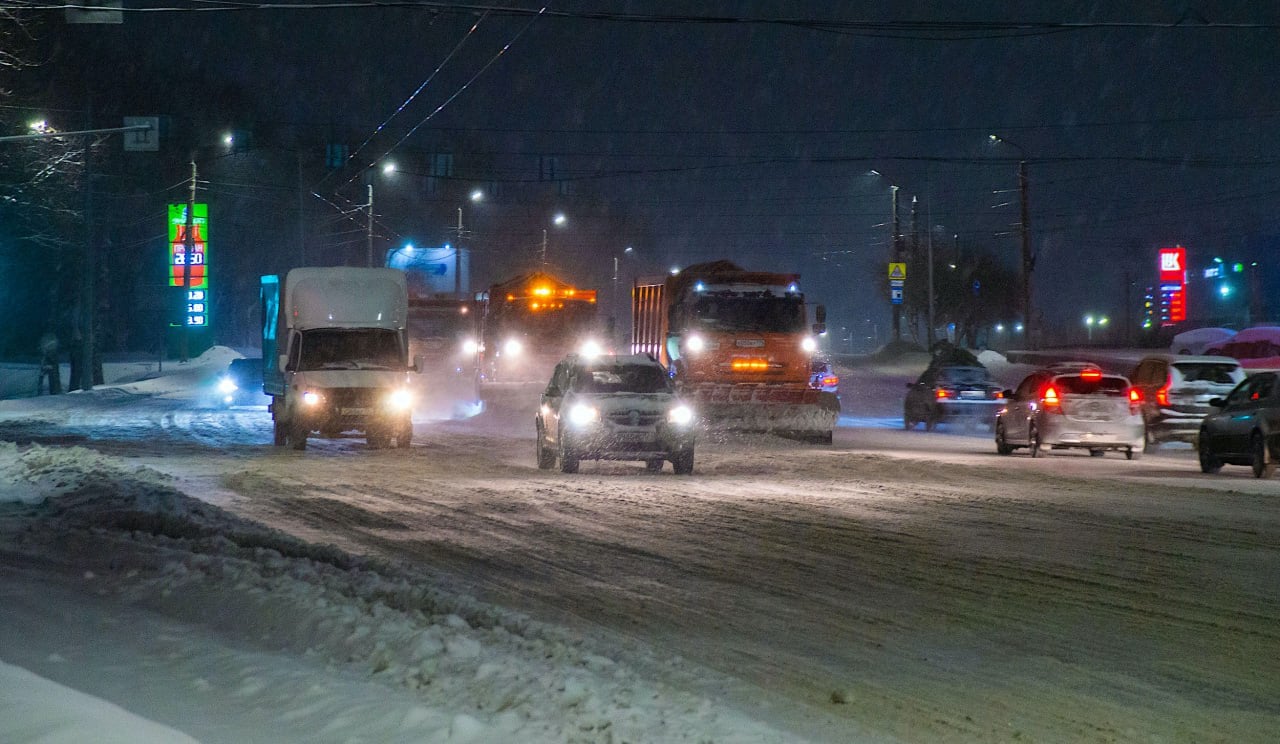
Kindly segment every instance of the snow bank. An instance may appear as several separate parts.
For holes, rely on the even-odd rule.
[[[194,628],[190,636],[215,633],[238,644],[298,658],[419,700],[395,719],[392,733],[386,712],[347,707],[343,694],[295,700],[277,691],[292,683],[283,673],[260,667],[235,692],[249,708],[272,710],[282,721],[322,720],[331,733],[358,732],[369,740],[579,742],[707,741],[768,742],[792,740],[736,711],[718,708],[710,700],[649,679],[573,632],[464,597],[444,593],[410,569],[362,559],[328,546],[313,545],[238,517],[174,490],[165,476],[78,447],[21,449],[11,444],[0,448],[0,495],[25,504],[0,510],[0,543],[10,540],[27,565],[54,565],[63,576],[92,578],[93,592],[128,607],[143,608]],[[0,716],[0,741],[30,741],[29,716]],[[664,679],[680,661],[645,658],[643,668],[664,668]],[[189,649],[175,656],[188,657],[205,652]]]

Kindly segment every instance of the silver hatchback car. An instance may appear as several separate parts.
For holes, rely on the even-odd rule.
[[[1102,456],[1107,451],[1122,451],[1129,460],[1140,457],[1144,443],[1144,428],[1138,393],[1124,376],[1105,374],[1094,365],[1067,370],[1051,369],[1035,372],[1024,379],[1014,391],[1006,391],[1007,402],[996,418],[995,437],[997,452],[1005,456],[1022,447],[1028,448],[1032,457],[1039,457],[1046,449],[1085,448],[1094,456]]]

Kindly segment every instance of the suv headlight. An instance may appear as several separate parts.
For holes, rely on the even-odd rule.
[[[694,416],[693,410],[687,406],[682,404],[674,407],[668,411],[667,419],[671,423],[678,426],[686,426],[692,423]]]
[[[400,388],[393,391],[385,397],[385,406],[390,410],[398,412],[405,411],[411,408],[413,404],[413,395],[408,389]]]
[[[593,359],[602,355],[604,350],[600,343],[593,339],[589,339],[581,344],[579,350],[579,354],[584,357],[589,359]]]
[[[304,404],[308,406],[317,406],[322,400],[321,394],[311,391],[307,391],[302,394],[301,399]]]
[[[517,356],[523,351],[523,345],[520,340],[512,338],[506,341],[503,346],[503,352],[509,356]]]
[[[239,388],[231,377],[224,377],[219,381],[217,389],[220,393],[227,394],[233,393]]]
[[[569,420],[575,426],[582,427],[590,424],[596,421],[599,415],[597,409],[591,406],[579,403],[573,406],[569,412]]]

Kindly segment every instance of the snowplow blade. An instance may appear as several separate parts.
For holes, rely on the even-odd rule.
[[[786,387],[763,385],[699,385],[684,390],[684,394],[692,399],[704,428],[716,431],[768,432],[820,443],[828,443],[840,411],[837,395],[807,387]]]

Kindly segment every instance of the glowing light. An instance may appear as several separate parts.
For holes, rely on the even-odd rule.
[[[226,134],[223,138],[223,143],[229,147],[233,145],[234,141],[234,136],[231,134]]]
[[[302,402],[309,406],[313,406],[318,405],[321,401],[321,396],[317,393],[310,391],[305,391],[302,396]]]
[[[218,384],[218,391],[224,394],[229,394],[234,392],[239,388],[230,377],[223,377]]]
[[[559,226],[563,226],[567,221],[567,217],[562,213],[557,213],[553,218],[553,224]]]
[[[593,339],[589,339],[582,344],[579,350],[580,355],[589,359],[597,358],[605,352],[600,343]]]
[[[804,352],[808,353],[812,353],[816,351],[818,345],[816,339],[809,337],[805,337],[801,342],[801,347]]]
[[[1045,407],[1059,406],[1060,402],[1057,391],[1052,386],[1048,386],[1045,390],[1042,396],[1042,402]]]
[[[598,411],[594,408],[585,404],[580,403],[573,406],[569,413],[570,422],[574,425],[580,427],[588,425],[594,422],[598,419]]]
[[[692,422],[694,418],[694,414],[691,408],[683,404],[673,407],[668,413],[668,421],[679,426],[686,426]]]
[[[704,350],[706,345],[704,340],[701,336],[693,335],[686,340],[686,348],[691,352],[698,353]]]
[[[464,354],[471,355],[478,353],[480,347],[477,341],[473,339],[465,339],[462,344],[462,350]]]
[[[413,394],[407,389],[400,388],[393,391],[386,397],[385,404],[388,409],[395,411],[405,411],[412,407],[413,403]]]
[[[390,175],[396,171],[396,166],[394,162],[388,160],[382,167],[382,173],[385,175]]]
[[[533,294],[539,296],[548,296],[552,294],[551,288],[543,286],[533,288]]]
[[[472,202],[478,202],[483,201],[484,197],[484,193],[481,189],[476,189],[471,192],[469,197]]]
[[[732,371],[766,371],[770,368],[768,361],[764,359],[753,358],[751,359],[734,359],[731,364]]]
[[[1080,374],[1081,378],[1085,380],[1096,381],[1102,379],[1102,374],[1100,370],[1083,370]]]
[[[503,349],[504,353],[514,356],[520,354],[523,349],[523,344],[517,339],[508,339],[504,344]]]

